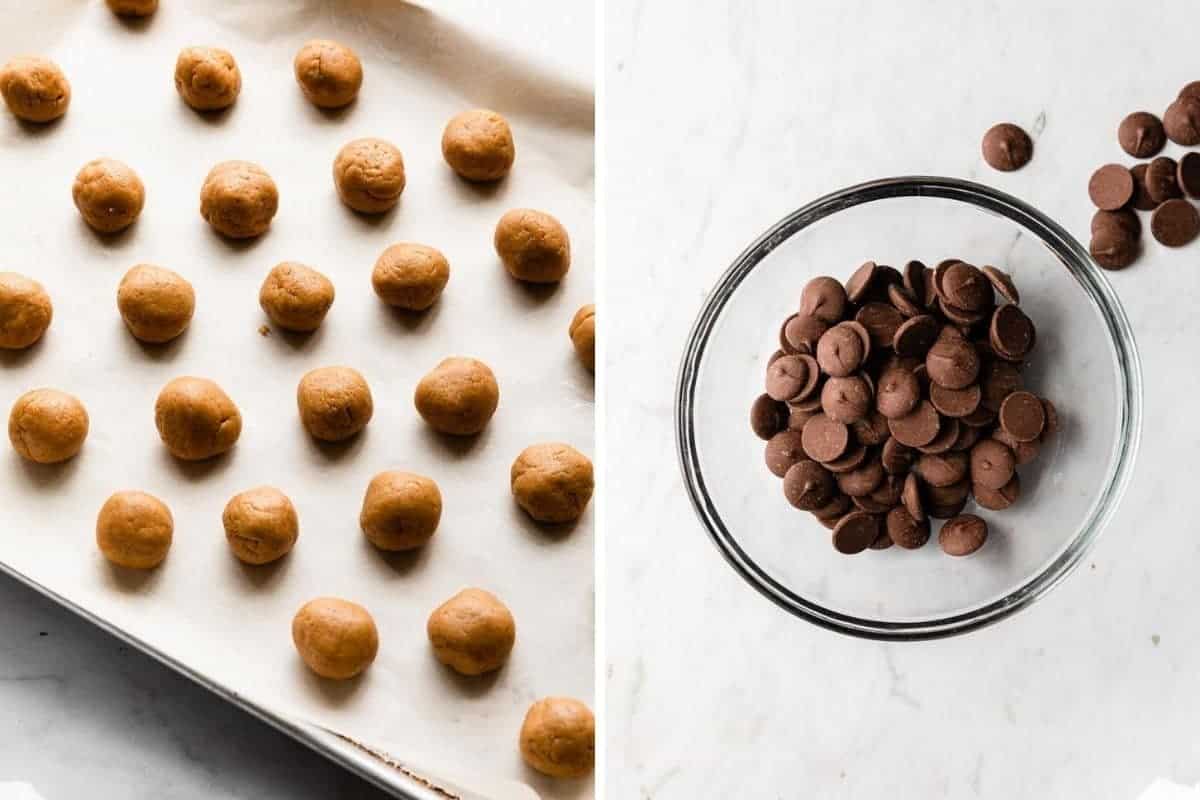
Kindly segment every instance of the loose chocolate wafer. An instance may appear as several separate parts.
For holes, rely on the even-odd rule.
[[[803,427],[801,443],[804,452],[811,458],[818,462],[831,462],[843,455],[846,451],[849,444],[849,431],[846,425],[834,420],[823,413],[818,413],[808,420]]]
[[[794,352],[809,354],[814,352],[818,341],[828,328],[828,324],[815,317],[805,314],[795,314],[785,323],[782,335],[782,342]]]
[[[876,263],[872,261],[866,261],[857,269],[846,283],[845,287],[849,301],[856,304],[861,302],[874,280],[877,269]]]
[[[919,455],[914,449],[900,443],[893,437],[889,437],[884,443],[880,451],[880,458],[881,464],[886,472],[892,475],[903,475],[908,473]]]
[[[768,469],[781,479],[792,465],[807,458],[802,445],[801,432],[787,429],[774,435],[767,442],[764,455]]]
[[[981,147],[983,158],[988,165],[999,171],[1013,171],[1019,169],[1029,162],[1032,156],[1033,144],[1028,134],[1020,127],[1011,123],[998,123],[990,128],[983,137]]]
[[[1020,478],[1018,473],[1014,472],[1012,479],[1004,486],[996,490],[976,485],[972,489],[972,493],[975,500],[981,507],[991,510],[1003,510],[1011,506],[1018,499],[1020,492]]]
[[[1179,160],[1177,168],[1177,184],[1189,197],[1200,197],[1200,153],[1190,152],[1183,155]]]
[[[902,504],[912,517],[919,522],[927,519],[922,500],[920,482],[915,473],[909,473],[905,478],[901,496]]]
[[[910,447],[919,447],[929,443],[937,436],[941,425],[940,418],[935,408],[926,400],[922,400],[908,415],[887,421],[890,433],[900,443]]]
[[[1149,158],[1161,151],[1166,142],[1166,134],[1161,120],[1154,114],[1143,111],[1128,114],[1120,124],[1118,130],[1118,142],[1126,153],[1137,158]]]
[[[1036,339],[1036,331],[1031,320],[1015,304],[1005,304],[996,310],[992,317],[989,329],[989,342],[995,354],[1009,361],[1020,361],[1033,349]]]
[[[857,330],[842,324],[836,324],[825,332],[817,343],[816,358],[821,370],[829,376],[844,377],[853,374],[863,364],[866,354],[864,343]]]
[[[1131,203],[1132,207],[1138,210],[1151,211],[1159,205],[1150,196],[1145,184],[1149,163],[1140,163],[1131,168],[1131,174],[1134,180],[1134,193]]]
[[[1162,119],[1165,132],[1168,138],[1177,144],[1188,147],[1200,144],[1200,99],[1190,94],[1179,97],[1169,105],[1164,114]]]
[[[769,395],[763,394],[756,399],[751,407],[750,418],[751,430],[761,439],[768,440],[777,433],[787,427],[789,418],[787,406],[773,399]]]
[[[973,384],[961,389],[950,389],[936,383],[931,383],[929,390],[929,399],[937,411],[944,416],[954,418],[960,418],[968,416],[978,408],[982,400],[982,390],[979,384]]]
[[[1167,200],[1182,197],[1182,192],[1177,181],[1178,164],[1173,158],[1161,156],[1149,162],[1145,175],[1145,188],[1151,199],[1157,204],[1161,204]]]
[[[994,289],[1004,298],[1010,302],[1019,304],[1020,296],[1014,282],[1009,274],[993,266],[986,265],[982,267],[982,271],[992,284]]]
[[[1200,233],[1200,215],[1191,203],[1183,199],[1172,199],[1161,204],[1153,213],[1151,219],[1151,232],[1155,239],[1164,245],[1171,247],[1179,247],[1189,243]]]
[[[828,324],[833,324],[842,320],[848,300],[846,291],[842,283],[833,277],[821,276],[808,281],[802,292],[800,306],[800,313],[815,318]]]
[[[975,552],[981,548],[986,541],[988,534],[988,528],[986,522],[978,516],[967,514],[963,514],[949,519],[942,527],[939,533],[939,543],[944,552],[952,556],[965,556]]]
[[[990,489],[998,489],[1008,483],[1015,471],[1016,463],[1013,452],[1002,443],[994,439],[982,439],[970,450],[970,477],[973,484],[983,486]]]
[[[814,510],[827,505],[833,499],[835,486],[833,476],[813,460],[803,460],[792,465],[784,475],[783,490],[788,502],[797,508],[804,510]]]
[[[958,483],[967,477],[969,469],[969,459],[965,453],[957,452],[948,452],[940,454],[924,454],[919,458],[914,466],[914,470],[924,483],[930,486],[938,488],[944,488]]]
[[[1038,439],[1045,427],[1045,409],[1039,397],[1027,391],[1019,391],[1011,394],[1002,403],[998,417],[1000,426],[1003,431],[1017,441],[1026,442]]]
[[[892,507],[885,517],[886,530],[891,541],[898,546],[907,549],[916,549],[921,547],[930,539],[930,526],[928,520],[917,521],[904,505]]]
[[[879,534],[880,528],[878,517],[861,511],[852,511],[841,518],[834,529],[832,538],[834,547],[843,554],[854,554],[859,553],[868,548],[875,540]]]
[[[1094,204],[1099,208],[1105,210],[1116,210],[1126,205],[1132,198],[1134,189],[1132,175],[1127,168],[1119,164],[1107,164],[1097,169],[1090,178],[1088,186],[1088,194]]]
[[[903,417],[912,412],[921,398],[921,388],[917,378],[911,371],[897,367],[883,373],[878,382],[876,398],[876,409],[888,419]]]

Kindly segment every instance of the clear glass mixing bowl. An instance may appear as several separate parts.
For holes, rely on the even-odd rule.
[[[1142,387],[1140,365],[1130,325],[1114,292],[1082,246],[1058,224],[1025,203],[989,187],[957,179],[918,176],[876,180],[832,193],[790,214],[759,237],[732,264],[709,295],[687,341],[677,389],[677,443],[687,490],[701,521],[723,555],[747,582],[787,611],[819,625],[856,636],[903,640],[954,635],[997,621],[1042,597],[1077,566],[1111,517],[1130,477],[1141,430]],[[776,347],[780,322],[796,309],[803,285],[822,273],[844,279],[865,259],[899,266],[913,258],[932,265],[949,256],[1010,271],[1020,291],[1023,308],[1038,327],[1038,343],[1025,372],[1026,386],[1055,402],[1064,426],[1032,464],[1021,467],[1022,495],[1006,512],[979,511],[989,522],[990,536],[984,548],[964,559],[945,556],[934,539],[917,552],[894,548],[847,557],[832,549],[829,531],[785,501],[779,480],[765,469],[762,443],[748,428],[749,407],[761,390],[767,359]]]

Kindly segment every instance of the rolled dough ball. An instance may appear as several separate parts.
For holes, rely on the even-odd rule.
[[[595,319],[595,304],[588,304],[581,307],[574,316],[569,328],[569,334],[579,359],[588,370],[594,371]]]
[[[576,520],[581,516],[592,496],[594,485],[593,466],[589,459],[571,446],[559,442],[531,445],[520,454],[511,467],[511,489],[518,503],[535,521],[550,523],[563,523]]]
[[[335,41],[318,39],[307,42],[297,53],[294,60],[295,77],[307,99],[320,108],[341,108],[355,100],[363,80],[362,62],[351,48]]]
[[[444,130],[442,140],[442,150],[445,160],[456,173],[467,180],[480,182],[497,181],[509,173],[515,158],[515,149],[511,130],[506,119],[497,112],[485,109],[476,109],[463,112],[450,119]]]
[[[34,280],[19,274],[10,272],[0,272],[0,349],[24,349],[36,343],[49,327],[53,316],[53,307],[49,296],[41,284]]]
[[[319,327],[335,299],[334,285],[326,276],[311,267],[295,262],[282,262],[272,269],[261,286],[259,299],[262,309],[273,323],[283,329],[298,332],[311,332]]]
[[[125,229],[135,221],[142,211],[145,200],[144,186],[136,173],[124,163],[114,159],[100,158],[86,163],[78,173],[73,184],[73,196],[74,202],[81,215],[90,227],[101,233],[114,233]]]
[[[375,476],[368,486],[360,515],[360,525],[366,537],[375,546],[386,551],[402,551],[416,549],[427,543],[436,531],[442,511],[442,498],[437,484],[430,478],[413,473],[398,471],[386,471]]]
[[[499,669],[507,660],[515,642],[515,622],[510,611],[495,595],[478,588],[469,588],[461,591],[432,612],[427,624],[427,633],[438,660],[461,674],[473,676]]]
[[[576,778],[586,776],[594,766],[595,726],[594,716],[590,709],[579,700],[563,697],[546,697],[532,704],[524,720],[520,734],[520,750],[523,758],[530,767],[544,774],[559,778]]]
[[[211,458],[230,450],[239,438],[242,427],[242,419],[237,407],[224,391],[211,380],[194,377],[180,377],[169,382],[160,392],[155,407],[155,422],[160,436],[167,449],[177,458],[188,461],[196,461]]]
[[[236,495],[226,505],[222,518],[227,540],[234,555],[246,564],[261,565],[277,560],[291,551],[298,537],[298,515],[290,499],[275,487],[263,486]]]
[[[279,197],[276,185],[268,173],[260,165],[244,161],[226,161],[216,164],[208,174],[201,190],[201,215],[212,227],[224,236],[237,239],[256,237],[266,232],[278,208]]]
[[[183,100],[195,110],[210,111],[227,108],[235,102],[240,92],[242,83],[240,72],[232,54],[224,49],[213,47],[185,47],[178,55],[174,78],[177,91]]]
[[[173,517],[167,506],[154,496],[138,491],[123,491],[112,495],[101,508],[96,522],[96,541],[101,552],[108,561],[119,566],[136,569],[150,569],[159,565],[166,558],[173,539]]]
[[[117,302],[120,313],[127,327],[135,338],[147,343],[165,343],[181,335],[189,325],[195,309],[195,292],[190,283],[174,271],[153,265],[142,264],[133,267],[126,274],[119,285]]]
[[[301,657],[311,670],[321,677],[339,680],[353,678],[361,673],[373,663],[378,652],[379,643],[378,632],[373,618],[365,608],[353,602],[331,597],[321,597],[308,602],[295,615],[292,626],[293,641]]]
[[[297,402],[302,423],[311,436],[322,441],[335,442],[346,440],[362,431],[373,417],[373,398],[365,378],[356,370],[342,365],[312,370],[302,377],[297,390]]]
[[[89,417],[82,403],[75,396],[51,389],[36,389],[18,398],[10,413],[8,430],[11,443],[17,453],[26,459],[41,464],[55,464],[71,459],[80,451],[89,431]]]
[[[554,283],[560,281],[568,272],[570,265],[570,244],[567,232],[557,219],[546,213],[529,209],[513,209],[506,213],[497,224],[494,236],[495,249],[509,273],[518,280],[533,283]]]
[[[157,9],[159,0],[106,0],[111,11],[120,16],[142,17],[152,15]]]
[[[67,78],[58,65],[48,59],[30,56],[21,56],[8,61],[0,71],[0,94],[11,113],[18,118],[27,122],[44,123],[57,119],[66,113],[71,97],[71,89]]]
[[[343,203],[354,210],[365,213],[383,213],[395,206],[406,185],[405,167],[400,150],[387,141],[376,138],[363,138],[349,142],[337,154],[333,167],[333,176],[336,189]]]
[[[463,436],[477,434],[483,430],[495,412],[499,401],[499,389],[494,373],[486,364],[473,358],[452,357],[443,360],[431,371],[422,378],[415,391],[414,400],[417,410],[427,423],[440,433]]]
[[[387,305],[408,310],[421,311],[429,308],[436,302],[448,282],[450,269],[447,259],[438,249],[414,243],[398,243],[387,248],[377,260],[372,273],[372,283],[377,296]]]

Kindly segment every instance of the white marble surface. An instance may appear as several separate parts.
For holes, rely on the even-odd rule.
[[[948,641],[892,645],[845,638],[793,619],[748,588],[721,559],[696,522],[680,484],[671,428],[673,386],[683,341],[708,287],[749,241],[787,212],[827,191],[873,177],[930,172],[980,180],[1025,198],[1085,237],[1091,212],[1085,189],[1090,171],[1107,161],[1127,161],[1114,139],[1121,116],[1142,107],[1161,113],[1181,85],[1200,76],[1193,39],[1200,8],[1185,0],[964,2],[938,0],[694,4],[682,15],[669,3],[609,1],[605,57],[607,253],[604,303],[624,323],[607,326],[607,574],[609,796],[651,798],[738,797],[904,798],[1134,797],[1158,774],[1193,783],[1200,778],[1197,607],[1200,603],[1192,453],[1200,437],[1200,423],[1191,411],[1200,378],[1194,369],[1200,244],[1172,253],[1151,242],[1137,265],[1112,278],[1135,327],[1146,378],[1146,421],[1142,453],[1130,490],[1105,536],[1078,572],[1034,607],[989,629]],[[1033,163],[1015,174],[998,174],[981,163],[978,141],[988,126],[1003,119],[1039,131]]]

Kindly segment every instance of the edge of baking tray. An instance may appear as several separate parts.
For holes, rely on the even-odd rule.
[[[101,617],[91,612],[0,561],[0,573],[8,576],[197,684],[315,752],[400,800],[458,800],[458,795],[439,788],[433,780],[425,778],[396,760],[342,735],[280,716],[199,672]]]

